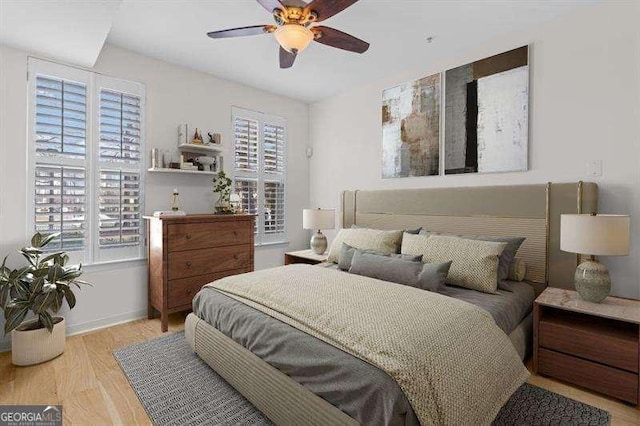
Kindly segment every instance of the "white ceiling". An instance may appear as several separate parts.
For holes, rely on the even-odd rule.
[[[75,0],[0,0],[0,43],[5,44],[54,59],[87,67],[93,66],[104,44],[111,27],[113,16],[123,0],[81,1]]]
[[[213,40],[205,36],[208,31],[237,27],[273,23],[272,17],[254,0],[0,0],[0,42],[56,59],[86,66],[93,66],[105,41],[147,55],[307,102],[314,102],[358,85],[374,82],[429,62],[455,55],[460,51],[488,39],[550,20],[578,6],[593,3],[599,0],[363,0],[322,23],[349,33],[371,43],[371,48],[363,56],[313,43],[298,58],[293,68],[281,71],[278,64],[278,46],[273,36],[268,34],[241,38]],[[432,44],[425,42],[428,36],[436,37]]]

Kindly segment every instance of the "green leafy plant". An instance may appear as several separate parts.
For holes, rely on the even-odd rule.
[[[27,261],[27,265],[17,269],[11,269],[6,266],[7,256],[0,267],[0,307],[4,312],[5,321],[4,332],[8,333],[18,327],[31,310],[37,317],[32,329],[45,328],[51,333],[54,326],[54,319],[52,315],[59,311],[65,299],[71,309],[76,305],[76,299],[71,287],[91,284],[79,279],[83,272],[82,265],[67,266],[70,257],[63,251],[46,253],[44,247],[57,237],[60,233],[50,234],[35,233],[31,240],[31,245],[23,248],[19,251]]]
[[[225,211],[229,210],[230,196],[231,192],[232,180],[228,177],[226,175],[224,171],[220,171],[217,176],[212,179],[213,185],[213,192],[219,194],[219,198],[216,204],[216,209],[221,211]]]

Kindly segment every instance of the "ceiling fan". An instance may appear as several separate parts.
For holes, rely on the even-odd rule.
[[[359,0],[314,0],[309,4],[301,0],[257,0],[266,10],[273,14],[276,25],[259,25],[209,32],[208,36],[215,39],[255,35],[273,33],[280,46],[280,68],[288,68],[292,67],[297,55],[305,49],[312,40],[333,47],[362,54],[368,50],[370,44],[336,29],[324,26],[309,27],[313,24],[324,21],[342,11]]]

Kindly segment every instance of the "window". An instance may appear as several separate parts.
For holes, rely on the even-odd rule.
[[[234,188],[236,193],[240,195],[243,209],[248,213],[256,214],[256,243],[261,244],[285,241],[286,235],[286,121],[282,118],[233,107],[234,151]]]
[[[119,80],[82,70],[29,58],[29,100],[31,123],[29,151],[29,181],[34,195],[28,234],[38,231],[43,233],[60,232],[62,236],[47,248],[54,250],[66,250],[74,262],[92,263],[139,258],[143,256],[141,210],[143,203],[142,195],[143,143],[144,87],[140,84]]]

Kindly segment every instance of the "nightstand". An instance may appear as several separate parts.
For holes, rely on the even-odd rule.
[[[608,297],[601,303],[593,303],[582,300],[575,291],[548,287],[534,302],[534,372],[593,390],[622,400],[637,405],[640,399],[640,301],[613,297]]]
[[[321,263],[326,262],[328,255],[327,251],[321,255],[316,254],[313,250],[309,249],[303,250],[290,252],[286,252],[284,258],[284,265],[295,264],[309,264],[313,265]]]

